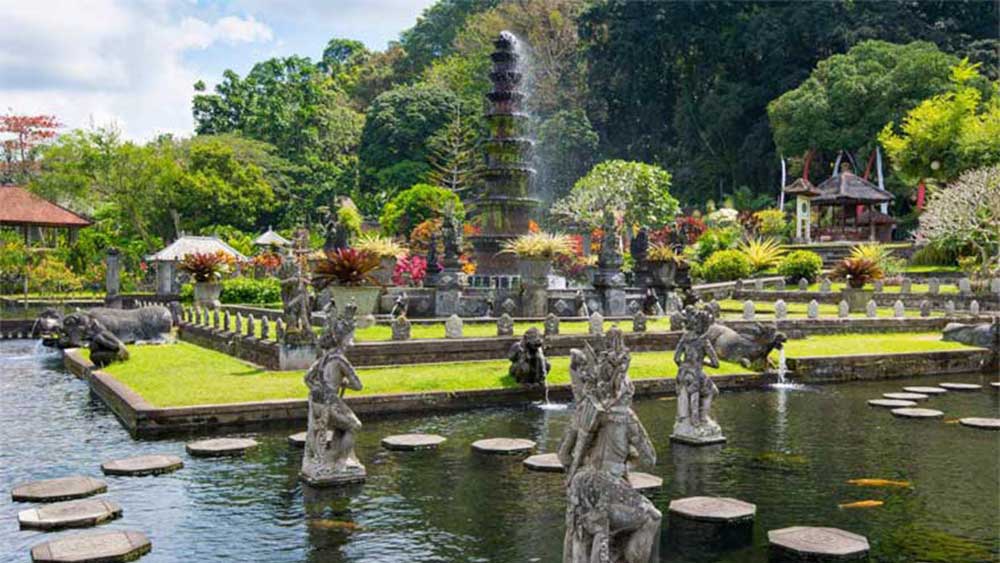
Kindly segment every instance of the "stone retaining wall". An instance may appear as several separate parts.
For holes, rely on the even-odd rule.
[[[984,349],[964,349],[948,351],[889,354],[871,354],[831,357],[800,357],[787,359],[787,365],[793,381],[807,383],[826,383],[862,380],[874,380],[927,375],[947,375],[988,372],[993,371],[994,359],[991,351]]]
[[[898,300],[902,301],[906,308],[917,310],[923,300],[929,301],[934,309],[943,310],[947,301],[952,300],[958,310],[967,310],[970,303],[974,300],[978,301],[982,310],[1000,310],[1000,296],[988,294],[974,294],[970,295],[950,294],[908,293],[904,294],[880,292],[872,294],[872,299],[881,307],[890,307]],[[759,291],[745,288],[732,293],[732,298],[741,301],[748,299],[757,303],[773,303],[780,299],[788,303],[807,303],[814,299],[821,304],[838,304],[844,298],[838,290],[830,292],[787,290],[783,291],[771,290]]]
[[[280,370],[280,349],[277,342],[263,340],[253,337],[219,330],[204,326],[198,326],[190,323],[182,322],[178,326],[177,337],[181,340],[206,348],[227,354],[263,367],[270,370]]]
[[[35,321],[34,319],[26,319],[4,320],[0,319],[0,339],[30,338]]]

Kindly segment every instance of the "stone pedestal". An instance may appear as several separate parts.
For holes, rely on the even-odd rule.
[[[110,307],[121,308],[120,285],[120,252],[115,248],[109,248],[106,255],[106,275],[105,277],[106,291],[105,303]]]
[[[850,313],[862,313],[866,312],[867,303],[872,299],[873,295],[872,291],[860,289],[844,288],[841,292],[843,300],[848,304]]]
[[[670,436],[670,441],[695,446],[703,446],[724,443],[726,439],[722,432],[721,428],[714,420],[710,420],[698,426],[691,425],[688,421],[679,423],[675,423],[673,432]]]
[[[814,563],[838,561],[868,561],[869,543],[865,537],[835,528],[815,527],[803,527],[799,526],[768,531],[768,539],[770,544],[769,562],[807,562]]]
[[[689,497],[671,501],[669,507],[669,528],[672,543],[679,546],[711,546],[716,549],[746,545],[752,542],[754,517],[756,512],[756,505],[732,498],[718,497]]]
[[[623,316],[628,315],[626,298],[624,274],[620,270],[612,269],[599,269],[595,279],[594,285],[601,297],[602,312],[605,317],[612,316]]]
[[[354,458],[353,463],[349,463],[336,470],[325,466],[313,465],[304,466],[300,473],[301,480],[308,485],[316,488],[336,486],[364,482],[367,476],[365,467]]]
[[[317,357],[317,352],[314,344],[297,344],[284,342],[279,344],[279,369],[283,371],[306,369],[310,367]]]
[[[461,299],[464,276],[460,270],[447,268],[438,275],[437,284],[437,290],[435,296],[435,317],[446,317],[459,313],[459,308]]]
[[[169,261],[164,261],[157,264],[157,280],[156,293],[160,296],[173,295],[178,293],[179,288],[176,287],[175,280],[175,276],[176,266],[175,262]]]

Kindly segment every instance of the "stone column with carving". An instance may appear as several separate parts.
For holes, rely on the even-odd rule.
[[[112,247],[107,250],[105,262],[106,266],[106,274],[105,278],[106,286],[106,292],[105,303],[110,307],[120,308],[122,305],[122,301],[120,293],[120,270],[121,266],[120,257],[120,251],[116,248]]]
[[[622,271],[623,257],[618,246],[618,238],[613,214],[606,209],[603,220],[603,235],[601,249],[598,261],[598,271],[593,284],[601,295],[603,312],[603,316],[623,316],[627,314],[627,310],[624,273]]]

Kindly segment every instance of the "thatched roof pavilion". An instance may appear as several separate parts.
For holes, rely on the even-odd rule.
[[[66,229],[72,239],[78,229],[87,227],[92,224],[90,220],[82,216],[32,193],[23,187],[12,185],[0,185],[0,226],[17,228],[22,232],[26,242],[30,239],[41,238],[41,229]]]

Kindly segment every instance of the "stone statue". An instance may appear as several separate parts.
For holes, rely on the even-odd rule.
[[[606,209],[603,214],[602,227],[603,232],[601,246],[599,255],[598,265],[601,270],[620,270],[623,264],[623,258],[619,249],[619,243],[616,228],[615,218],[611,211]]]
[[[496,307],[496,292],[492,289],[488,291],[484,300],[485,308],[485,317],[492,317],[495,315]]]
[[[441,266],[438,260],[437,253],[437,240],[436,235],[431,234],[429,240],[428,252],[426,257],[427,267],[427,275],[434,275],[441,272]]]
[[[361,428],[361,422],[344,401],[343,396],[346,389],[362,390],[362,383],[346,355],[346,350],[353,344],[356,308],[353,303],[347,305],[341,316],[329,315],[322,335],[319,340],[320,355],[307,371],[304,381],[309,390],[307,435],[300,477],[309,485],[318,486],[335,485],[363,481],[367,475],[365,469],[354,453],[355,435]],[[332,439],[327,440],[327,433],[332,431]]]
[[[540,386],[545,384],[546,377],[551,368],[550,362],[545,358],[542,333],[536,328],[532,327],[527,330],[518,342],[513,343],[508,353],[508,359],[510,360],[509,375],[522,385],[533,386]]]
[[[664,312],[659,302],[659,299],[654,289],[650,287],[646,289],[643,299],[641,309],[644,314],[651,316],[663,316]]]
[[[958,342],[968,345],[991,349],[995,353],[1000,352],[1000,319],[993,319],[995,321],[975,324],[948,323],[943,330],[942,340]]]
[[[616,326],[607,332],[607,347],[598,354],[588,344],[584,350],[572,349],[570,367],[575,408],[572,421],[560,445],[558,456],[566,470],[568,489],[563,563],[648,563],[659,560],[656,551],[662,515],[649,500],[630,486],[628,476],[630,463],[640,462],[651,465],[655,463],[656,453],[646,431],[630,406],[635,389],[628,377],[630,354],[624,343],[624,333]]]
[[[125,310],[113,308],[97,307],[86,310],[78,310],[63,317],[59,312],[51,309],[44,311],[36,322],[33,333],[42,339],[44,345],[61,348],[79,348],[87,345],[101,329],[108,331],[117,340],[127,344],[143,341],[163,342],[171,339],[172,315],[166,307],[156,305]]]
[[[462,224],[455,214],[453,205],[449,205],[445,208],[441,229],[444,248],[444,257],[443,259],[445,268],[449,268],[456,269],[460,267],[459,257],[461,253],[462,229]]]
[[[574,300],[576,315],[581,317],[588,318],[590,317],[590,313],[584,293],[582,290],[578,289],[574,296]]]
[[[346,226],[341,223],[338,216],[338,209],[335,207],[322,208],[325,214],[323,227],[324,231],[324,244],[323,249],[328,252],[340,249],[344,249],[348,248],[349,231]]]
[[[704,372],[704,363],[714,368],[719,367],[719,359],[708,335],[708,331],[714,322],[714,317],[707,311],[689,305],[684,312],[684,327],[685,331],[677,345],[674,360],[679,368],[676,381],[677,389],[677,415],[671,440],[696,445],[703,445],[725,441],[720,427],[710,416],[712,400],[719,394],[718,389]]]
[[[90,353],[90,360],[98,367],[103,367],[115,361],[127,361],[129,358],[129,354],[123,342],[112,332],[103,326],[100,321],[93,319],[90,328],[91,331],[89,347]]]
[[[503,313],[497,320],[496,324],[497,328],[497,336],[513,336],[514,332],[514,322],[512,317],[508,313]]]
[[[404,317],[408,314],[409,298],[406,292],[402,291],[396,298],[390,313],[392,318]]]
[[[741,327],[739,331],[724,325],[715,323],[707,331],[707,337],[718,355],[722,359],[740,364],[747,368],[762,368],[768,366],[768,357],[771,351],[776,349],[780,350],[787,340],[786,334],[778,331],[776,325],[772,324],[755,323],[749,326]]]
[[[281,295],[283,305],[284,341],[291,344],[311,344],[315,340],[311,327],[311,306],[308,288],[309,284],[309,279],[305,271],[305,257],[308,252],[308,232],[304,229],[299,229],[296,234],[293,249],[287,252],[282,261],[279,272]],[[326,304],[336,311],[336,304],[332,302]]]
[[[645,263],[646,261],[649,245],[649,240],[647,230],[643,226],[632,240],[630,244],[630,254],[637,264]]]

